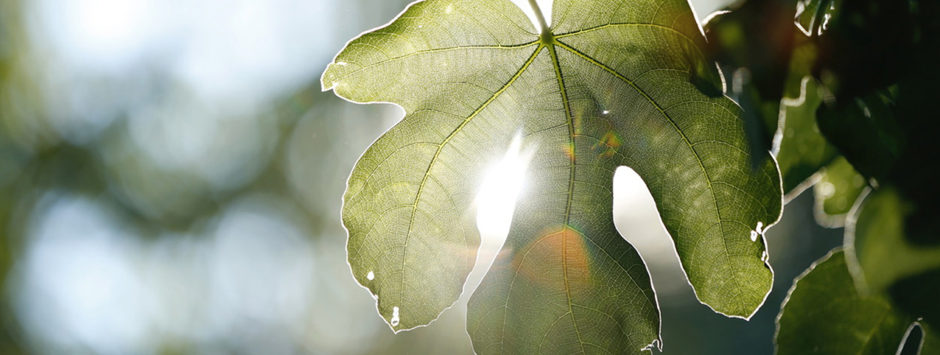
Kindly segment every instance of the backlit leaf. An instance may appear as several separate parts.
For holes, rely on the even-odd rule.
[[[658,307],[643,260],[615,229],[612,220],[612,178],[617,166],[631,166],[646,182],[698,298],[717,312],[747,318],[762,304],[773,282],[762,232],[779,219],[781,204],[779,173],[767,151],[750,152],[739,108],[731,99],[702,88],[721,87],[717,70],[703,55],[704,39],[686,0],[555,0],[551,26],[537,31],[521,11],[507,0],[429,0],[416,2],[391,23],[352,40],[327,69],[322,78],[323,88],[355,102],[394,102],[406,110],[404,119],[367,149],[349,179],[342,219],[349,232],[348,257],[355,278],[377,296],[379,312],[396,331],[427,324],[458,298],[481,241],[474,225],[474,198],[485,167],[498,158],[518,131],[526,144],[537,147],[505,246],[469,303],[468,328],[477,353],[594,352],[636,352],[659,341]],[[751,168],[752,154],[765,155],[762,166]]]

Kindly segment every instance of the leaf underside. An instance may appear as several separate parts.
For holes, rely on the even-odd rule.
[[[396,331],[428,324],[459,297],[480,245],[473,202],[484,169],[501,155],[516,132],[538,149],[529,165],[527,187],[519,199],[510,233],[498,258],[469,302],[468,328],[477,353],[637,351],[659,341],[659,309],[643,260],[615,229],[612,219],[612,179],[617,166],[631,166],[646,182],[698,298],[718,312],[747,318],[761,305],[773,282],[762,231],[779,219],[782,191],[773,158],[754,171],[739,109],[729,98],[705,96],[692,82],[693,77],[719,78],[712,64],[706,62],[700,49],[705,42],[685,0],[555,0],[551,28],[539,34],[518,7],[506,0],[429,0],[412,3],[394,22],[352,40],[327,69],[322,78],[323,88],[354,102],[392,102],[404,108],[407,116],[366,150],[349,178],[342,219],[349,232],[348,259],[356,279],[377,296],[379,312]]]

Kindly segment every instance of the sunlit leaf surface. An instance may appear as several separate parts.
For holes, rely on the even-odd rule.
[[[762,232],[778,220],[781,207],[780,180],[772,158],[754,171],[739,108],[728,97],[703,95],[701,81],[720,88],[718,73],[702,54],[703,38],[686,0],[588,1],[556,0],[549,29],[537,30],[520,10],[507,0],[430,0],[413,3],[396,21],[352,40],[322,75],[323,88],[355,102],[393,102],[403,107],[407,116],[366,151],[349,178],[342,219],[349,232],[348,259],[356,279],[377,296],[379,312],[396,331],[427,324],[458,298],[481,241],[474,223],[473,199],[487,166],[498,159],[518,131],[525,143],[537,147],[506,244],[469,304],[468,327],[476,351],[483,353],[638,351],[659,341],[658,307],[644,263],[635,250],[623,240],[612,223],[612,177],[617,166],[631,166],[647,183],[699,300],[726,315],[749,317],[762,303],[773,282]]]

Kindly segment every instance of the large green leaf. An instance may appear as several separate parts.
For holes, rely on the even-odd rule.
[[[878,295],[863,295],[856,291],[855,284],[847,268],[843,252],[837,250],[818,261],[796,280],[783,305],[777,321],[777,331],[775,341],[778,354],[895,354],[908,328],[916,319],[897,311],[887,299]]]
[[[477,352],[596,351],[637,351],[659,340],[658,305],[643,261],[612,224],[612,177],[617,166],[631,166],[647,183],[698,298],[718,312],[748,318],[762,304],[773,282],[762,231],[779,219],[782,198],[779,177],[773,158],[753,170],[739,109],[729,98],[702,93],[702,81],[720,88],[718,71],[702,55],[704,40],[686,0],[555,0],[552,26],[537,32],[522,12],[507,0],[430,0],[413,3],[393,23],[353,39],[328,67],[322,78],[323,88],[355,102],[393,102],[405,108],[405,118],[367,149],[349,179],[342,219],[349,232],[348,259],[355,278],[377,296],[379,313],[398,331],[429,323],[458,298],[479,246],[472,202],[485,167],[502,153],[515,133],[538,148],[530,165],[526,192],[522,193],[507,242],[469,304],[468,327]]]

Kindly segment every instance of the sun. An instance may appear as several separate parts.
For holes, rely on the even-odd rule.
[[[526,184],[526,172],[534,152],[530,149],[523,150],[521,135],[517,134],[513,139],[504,156],[487,170],[475,201],[477,212],[477,226],[484,240],[491,238],[504,238],[508,234],[516,204],[517,199],[524,189]]]

